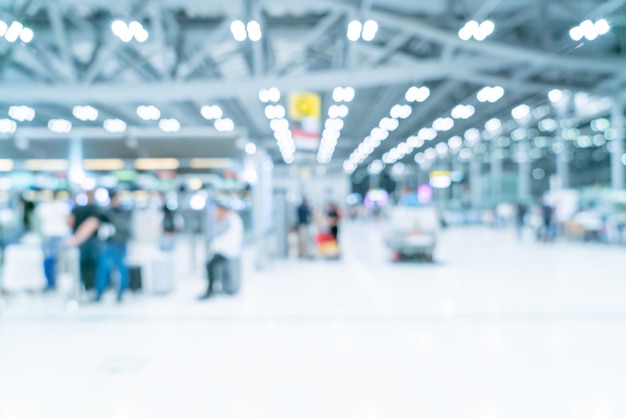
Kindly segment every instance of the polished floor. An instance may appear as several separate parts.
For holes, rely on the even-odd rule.
[[[66,299],[57,295],[19,295],[4,299],[0,316],[0,418],[152,418],[169,417],[274,418],[315,417],[370,418],[422,417],[427,418],[621,418],[626,416],[626,248],[580,243],[541,244],[528,237],[519,243],[511,231],[476,228],[447,230],[442,233],[434,265],[389,262],[375,223],[345,224],[342,237],[343,257],[338,261],[276,261],[257,272],[247,259],[243,292],[236,298],[218,297],[202,304],[194,300],[205,285],[199,272],[179,264],[175,292],[169,296],[131,295],[118,307],[111,298],[100,305],[82,304],[78,310],[68,309]]]

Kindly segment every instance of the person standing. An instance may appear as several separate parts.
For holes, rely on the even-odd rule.
[[[229,263],[239,259],[242,250],[243,242],[243,223],[239,215],[229,208],[225,202],[219,201],[216,204],[214,237],[211,242],[209,249],[211,256],[206,266],[208,281],[208,287],[206,291],[199,299],[204,300],[213,296],[213,287],[219,271],[224,275],[229,275]],[[222,276],[223,280],[228,280],[228,276]]]
[[[38,221],[42,238],[42,248],[44,256],[43,268],[47,283],[44,291],[54,290],[56,285],[57,262],[60,252],[62,241],[70,234],[70,230],[67,224],[67,220],[70,213],[70,207],[68,203],[63,200],[63,191],[56,191],[51,200],[40,203],[36,208],[34,213]]]
[[[95,288],[96,267],[100,248],[100,243],[97,237],[97,232],[100,221],[101,210],[95,203],[93,191],[87,191],[87,204],[83,206],[79,205],[75,206],[70,215],[67,222],[72,229],[73,235],[64,242],[69,246],[79,245],[79,258],[81,282],[86,290],[91,290]]]
[[[340,215],[339,210],[336,204],[330,201],[327,206],[326,215],[327,220],[330,232],[336,242],[338,242],[339,227]]]
[[[525,204],[520,202],[516,207],[515,220],[516,227],[518,239],[521,240],[523,237],[523,233],[525,225],[525,220],[527,212],[527,208]]]
[[[99,238],[104,241],[98,257],[96,282],[96,294],[95,301],[100,301],[109,283],[112,271],[117,270],[119,274],[119,280],[117,294],[117,302],[121,302],[125,290],[129,281],[129,273],[125,261],[127,250],[127,245],[131,238],[132,230],[131,211],[124,209],[121,205],[119,195],[114,191],[109,191],[110,207],[104,211],[100,219],[104,236]]]
[[[299,257],[304,258],[309,257],[310,228],[310,224],[312,215],[311,209],[306,198],[303,198],[301,204],[297,207],[298,229],[298,252]]]

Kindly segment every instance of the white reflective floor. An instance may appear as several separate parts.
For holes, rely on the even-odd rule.
[[[66,312],[63,298],[52,296],[20,296],[6,300],[0,321],[0,418],[154,418],[167,417],[274,418],[315,417],[384,418],[407,417],[478,418],[621,418],[626,416],[626,276],[623,271],[626,249],[593,244],[516,242],[512,232],[481,229],[451,229],[442,234],[436,265],[388,262],[372,225],[344,225],[342,261],[281,261],[259,273],[247,268],[243,293],[235,299],[220,297],[202,304],[194,300],[206,285],[199,275],[180,274],[175,293],[168,297],[135,296],[118,307],[110,300],[101,305],[84,305],[77,313]]]

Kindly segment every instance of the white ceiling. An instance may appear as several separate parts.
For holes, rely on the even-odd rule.
[[[122,118],[135,135],[154,131],[157,123],[141,121],[134,112],[139,104],[154,104],[160,108],[164,117],[176,117],[184,128],[209,138],[221,136],[200,114],[202,104],[219,104],[237,126],[231,137],[243,136],[268,148],[277,161],[281,159],[257,94],[260,89],[276,86],[286,95],[291,91],[312,91],[322,94],[324,116],[332,102],[330,95],[334,87],[350,85],[357,90],[333,160],[340,165],[394,104],[402,102],[406,89],[412,85],[428,85],[433,93],[426,103],[413,105],[413,113],[370,158],[379,158],[382,153],[441,116],[446,116],[457,103],[475,104],[477,112],[471,120],[458,123],[454,130],[436,140],[444,140],[469,128],[483,126],[486,119],[509,114],[511,108],[523,102],[536,106],[547,101],[546,92],[555,87],[610,96],[624,94],[626,75],[626,0],[443,0],[283,1],[157,0],[128,1],[120,0],[0,0],[0,19],[9,22],[16,18],[35,30],[35,38],[30,44],[10,43],[0,38],[0,118],[5,117],[9,105],[25,104],[37,109],[35,121],[19,124],[17,135],[41,139],[59,137],[46,131],[48,118],[69,118],[86,139],[125,141],[96,128],[106,117]],[[593,42],[577,43],[568,38],[568,29],[588,18],[595,19],[608,18],[615,26],[609,34]],[[111,21],[115,19],[140,20],[151,34],[147,43],[123,43],[110,32]],[[495,21],[496,32],[484,42],[464,42],[457,37],[457,30],[470,18]],[[235,42],[229,28],[233,19],[258,19],[263,29],[262,42]],[[373,42],[349,42],[346,38],[347,23],[353,19],[375,19],[380,28]],[[506,97],[494,105],[476,103],[475,92],[487,85],[503,85]],[[100,110],[99,124],[79,122],[72,117],[72,106],[90,104]],[[310,158],[315,153],[300,152],[299,158]],[[11,147],[3,147],[4,152],[11,156]],[[123,154],[125,148],[119,145],[115,150]],[[10,142],[14,135],[0,136]],[[136,153],[128,148],[126,158]]]

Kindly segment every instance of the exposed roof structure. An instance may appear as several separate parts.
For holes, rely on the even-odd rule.
[[[475,127],[483,129],[485,122],[495,117],[511,119],[511,109],[523,103],[536,107],[549,103],[547,93],[554,88],[587,93],[589,108],[604,106],[601,97],[623,95],[626,88],[626,0],[452,0],[430,1],[402,0],[319,1],[120,0],[0,0],[0,19],[9,25],[16,20],[32,30],[32,41],[28,33],[13,42],[0,37],[0,118],[6,118],[11,105],[26,105],[36,110],[32,121],[16,121],[16,129],[0,133],[2,154],[9,157],[57,157],[71,135],[90,140],[99,153],[129,158],[140,156],[198,155],[200,147],[209,155],[224,154],[213,148],[214,141],[241,138],[266,146],[277,162],[283,161],[258,92],[274,87],[279,89],[283,106],[290,91],[309,91],[321,94],[323,119],[327,118],[335,87],[352,87],[355,93],[332,153],[331,165],[341,166],[372,131],[397,103],[409,114],[396,119],[398,123],[356,160],[365,163],[386,153],[440,118],[448,118],[458,104],[474,106],[467,119],[457,118],[450,130],[441,129],[434,139],[414,140],[411,147],[393,160],[410,159],[416,153]],[[586,20],[606,19],[612,30],[594,40],[573,41],[569,30]],[[482,41],[460,39],[459,30],[471,20],[494,22],[494,31]],[[137,106],[157,106],[161,118],[176,118],[181,128],[168,133],[159,128],[159,121],[138,117]],[[374,39],[348,40],[347,31],[352,20],[377,22]],[[235,20],[259,22],[260,40],[236,40],[231,23]],[[200,113],[203,105],[220,105],[223,115],[235,124],[220,129]],[[141,23],[136,36],[115,34],[111,27],[115,20]],[[496,103],[481,102],[476,94],[487,86],[501,86],[503,94]],[[412,87],[428,87],[430,93],[426,101],[407,101],[406,93]],[[65,119],[73,123],[70,133],[54,133],[49,130],[50,119]],[[88,105],[99,111],[95,121],[77,119],[74,107]],[[125,125],[112,134],[102,127],[105,119],[120,119]],[[297,150],[295,157],[314,160],[317,150]],[[184,138],[185,146],[163,145],[162,139]],[[140,141],[129,145],[129,136]]]

